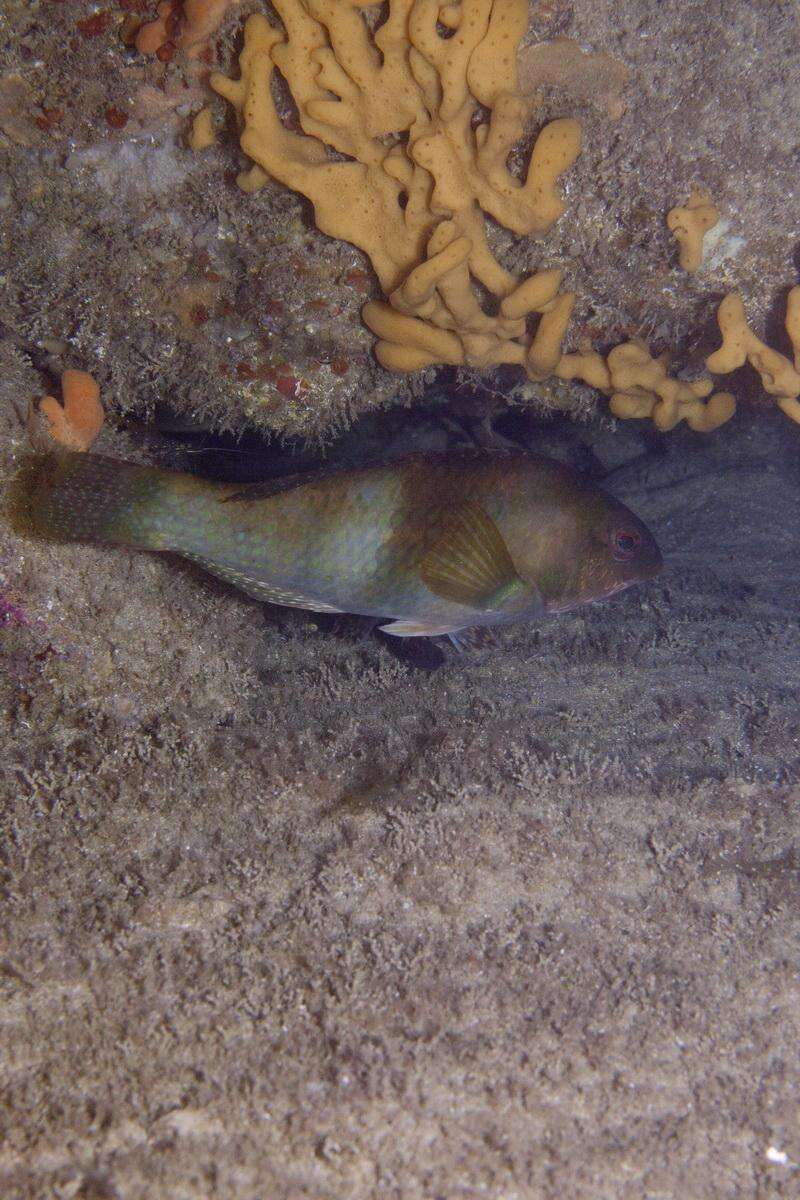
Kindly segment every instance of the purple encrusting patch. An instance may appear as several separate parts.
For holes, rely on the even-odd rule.
[[[1,592],[0,594],[0,628],[4,628],[10,626],[22,626],[29,627],[31,623],[22,608],[8,600]]]

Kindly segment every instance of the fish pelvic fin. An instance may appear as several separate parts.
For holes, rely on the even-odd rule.
[[[431,592],[444,599],[484,612],[498,612],[537,607],[540,598],[536,588],[521,578],[514,564],[506,544],[497,526],[480,505],[466,502],[447,513],[440,536],[420,563],[420,577]]]
[[[457,632],[460,626],[429,624],[423,621],[399,619],[378,627],[381,631],[397,637],[427,637],[450,636]]]

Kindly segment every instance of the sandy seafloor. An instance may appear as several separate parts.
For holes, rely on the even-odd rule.
[[[33,544],[0,527],[0,1196],[91,1200],[372,1200],[561,1200],[730,1200],[800,1196],[800,431],[736,376],[740,414],[714,436],[646,434],[633,424],[505,421],[522,443],[589,466],[653,528],[668,562],[664,575],[601,606],[499,632],[494,643],[464,652],[398,650],[357,620],[338,621],[257,605],[178,560],[95,547]],[[694,28],[727,29],[728,43],[676,40],[682,6],[634,5],[551,5],[568,15],[558,30],[640,59],[625,130],[639,117],[645,140],[625,153],[656,161],[654,107],[674,114],[681,93],[661,94],[644,68],[671,53],[692,81],[716,70],[747,81],[720,109],[693,109],[697,147],[710,148],[715,180],[725,179],[717,142],[720,120],[739,130],[735,163],[750,162],[747,195],[769,199],[763,226],[753,216],[739,260],[686,286],[703,306],[742,272],[757,307],[775,303],[794,280],[796,127],[788,55],[789,6],[734,4],[683,7]],[[37,381],[37,329],[5,326],[0,468],[9,479],[25,446],[13,407]],[[103,452],[166,462],[208,461],[192,443],[119,421],[113,389]],[[432,406],[351,434],[343,455],[384,435],[395,450],[447,437]],[[58,327],[78,366],[96,334]],[[39,169],[41,146],[15,146],[16,171]],[[650,278],[631,277],[630,305],[646,304]],[[741,150],[763,136],[776,153]],[[667,308],[684,286],[673,271]]]

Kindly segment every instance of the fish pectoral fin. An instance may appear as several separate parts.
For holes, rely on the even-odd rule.
[[[381,631],[398,637],[411,637],[416,636],[425,637],[444,636],[455,632],[459,627],[440,625],[427,624],[421,621],[409,620],[395,620],[388,624],[379,627]]]
[[[540,598],[537,589],[523,580],[517,571],[505,542],[497,526],[479,504],[465,503],[454,508],[446,514],[441,534],[420,562],[420,575],[426,587],[438,597],[482,611],[535,608]]]

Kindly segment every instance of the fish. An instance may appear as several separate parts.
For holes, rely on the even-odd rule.
[[[450,451],[358,467],[331,469],[249,485],[205,480],[190,474],[117,460],[95,454],[62,451],[32,459],[19,475],[12,496],[12,520],[22,532],[52,539],[96,541],[180,555],[260,601],[319,612],[360,614],[385,621],[380,629],[397,637],[435,637],[566,612],[584,603],[606,599],[635,584],[655,577],[663,560],[653,535],[636,515],[589,480],[558,461],[522,452]]]

